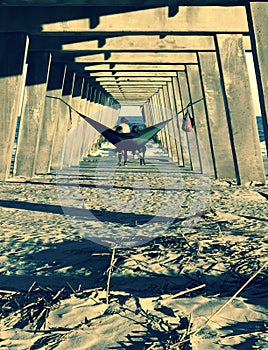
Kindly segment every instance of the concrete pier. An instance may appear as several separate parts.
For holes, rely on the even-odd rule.
[[[202,3],[195,1],[174,6],[152,1],[143,5],[139,2],[130,8],[110,5],[108,11],[101,5],[84,2],[81,6],[66,4],[62,6],[40,6],[33,0],[29,0],[29,7],[16,4],[16,0],[12,0],[12,6],[1,4],[0,23],[0,37],[3,49],[0,88],[5,101],[2,113],[3,127],[1,131],[2,152],[1,179],[9,178],[9,168],[13,169],[13,175],[29,178],[37,174],[44,174],[57,169],[78,165],[84,155],[97,149],[98,132],[62,103],[62,99],[84,114],[112,127],[120,106],[140,106],[148,123],[156,123],[177,115],[157,136],[162,147],[178,166],[200,173],[205,173],[220,180],[234,180],[240,185],[255,182],[265,184],[264,169],[259,137],[255,121],[256,105],[254,89],[250,84],[246,53],[252,52],[255,70],[266,145],[268,150],[267,99],[266,82],[267,78],[266,39],[267,30],[264,24],[268,8],[266,2],[250,2],[241,5],[235,2]],[[182,120],[186,105],[195,122],[194,132],[182,131]],[[22,117],[17,141],[14,137],[22,96],[24,96]],[[27,54],[28,66],[27,84],[23,88],[23,73]],[[7,44],[13,40],[15,44],[13,52]],[[14,6],[18,6],[19,10],[14,16]],[[44,96],[51,95],[59,99],[49,99]],[[43,63],[38,68],[38,60]]]

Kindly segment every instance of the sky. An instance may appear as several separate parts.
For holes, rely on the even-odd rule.
[[[139,106],[124,106],[124,104],[121,108],[119,116],[141,116],[142,114],[141,115],[141,110]]]

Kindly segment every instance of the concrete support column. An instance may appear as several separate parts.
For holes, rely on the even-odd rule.
[[[70,134],[69,140],[71,148],[68,155],[69,163],[70,166],[78,166],[80,159],[80,152],[81,138],[80,134],[81,130],[79,123],[83,122],[83,120],[77,113],[73,112],[72,115],[72,128]],[[79,76],[75,77],[73,92],[72,96],[71,105],[80,112],[82,112],[82,94],[84,82],[84,78]]]
[[[28,38],[25,34],[1,33],[0,36],[0,96],[1,100],[0,119],[0,180],[6,180],[9,176],[13,148],[17,122],[21,100],[22,88],[24,80],[23,72],[24,70],[28,48]]]
[[[225,108],[219,71],[216,54],[215,52],[199,52],[198,57],[201,73],[202,86],[205,97],[204,103],[205,102],[206,111],[208,118],[207,127],[208,125],[208,136],[209,136],[211,152],[214,166],[215,177],[219,179],[231,179],[235,178],[234,166],[229,134]]]
[[[149,101],[147,102],[143,105],[143,114],[145,123],[147,126],[155,124],[154,123],[153,118],[150,108],[149,104],[151,103]]]
[[[185,114],[186,110],[178,116],[180,126],[182,139],[182,144],[184,152],[184,163],[186,167],[190,166],[192,170],[196,171],[200,171],[200,164],[198,151],[197,147],[195,131],[190,132],[186,132],[182,130],[182,123],[183,115]],[[188,105],[191,100],[189,93],[189,88],[186,73],[184,72],[178,72],[178,78],[180,90],[181,101],[182,109]],[[191,113],[191,108],[189,108],[189,112]]]
[[[180,130],[178,122],[178,118],[177,113],[178,113],[175,101],[174,89],[173,85],[173,81],[167,83],[168,93],[173,118],[172,123],[173,124],[174,136],[176,141],[177,161],[179,166],[183,166],[183,159],[181,147],[180,134]]]
[[[208,129],[207,117],[204,105],[204,99],[196,103],[194,102],[204,98],[202,89],[201,85],[199,67],[196,65],[187,65],[186,68],[189,84],[190,89],[191,101],[193,103],[192,108],[193,116],[194,116],[196,136],[197,140],[197,144],[201,166],[201,172],[205,174],[215,174],[213,164],[212,150],[210,142],[209,127]]]
[[[161,103],[159,93],[155,93],[157,94],[153,95],[153,103],[152,105],[154,109],[156,117],[158,123],[163,121],[162,111],[163,107]],[[161,138],[161,144],[165,151],[168,153],[168,146],[166,134],[166,133],[163,127],[160,132]]]
[[[60,101],[62,113],[59,113],[57,125],[55,133],[55,139],[53,147],[52,158],[52,167],[55,169],[61,169],[64,165],[64,157],[66,144],[66,140],[68,137],[69,130],[71,129],[72,118],[73,112],[71,112],[69,108]],[[62,99],[71,105],[71,100],[75,76],[74,72],[67,70],[64,77],[62,92]]]
[[[181,98],[180,90],[178,82],[178,78],[177,76],[172,78],[172,88],[174,96],[174,106],[176,113],[177,117],[176,118],[176,126],[178,131],[179,139],[179,155],[180,153],[179,161],[180,161],[179,165],[181,166],[185,166],[185,163],[184,158],[189,159],[188,150],[187,148],[184,148],[184,144],[186,144],[183,139],[180,121],[181,115],[180,113],[182,109],[182,105]]]
[[[161,121],[164,121],[168,119],[167,108],[165,101],[164,95],[163,88],[161,88],[158,93],[160,104],[161,110],[160,108],[161,116]],[[173,149],[171,143],[169,127],[169,125],[166,125],[163,129],[165,134],[166,140],[166,144],[169,157],[173,159]]]
[[[47,88],[48,74],[50,65],[51,57],[50,53],[44,52],[30,52],[27,61],[28,65],[26,83],[24,93],[22,109],[20,126],[14,170],[14,174],[18,176],[23,176],[30,179],[35,173],[35,168],[37,156],[37,152],[39,145],[41,126],[43,121],[44,109]]]
[[[158,93],[153,96],[154,97],[153,106],[155,110],[155,112],[157,123],[161,122],[163,121],[162,112],[162,106],[159,99],[159,93]],[[168,146],[166,134],[164,128],[162,128],[159,133],[162,147],[163,147],[166,153],[168,153]]]
[[[243,39],[242,35],[233,35],[221,34],[216,36],[216,44],[220,68],[220,73],[224,88],[224,98],[228,125],[236,175],[237,184],[244,184],[253,181],[263,184],[265,183],[265,177],[264,168],[261,155],[260,146],[255,115],[245,54],[243,47]]]
[[[171,152],[173,161],[177,162],[178,164],[178,156],[177,145],[176,134],[174,129],[173,120],[167,124],[167,128],[170,141]],[[168,92],[168,88],[167,86],[163,86],[163,93],[166,109],[165,107],[166,115],[166,120],[174,117],[174,114],[172,110],[169,96]]]
[[[250,4],[247,8],[248,19],[248,23],[250,31],[252,51],[256,75],[260,105],[263,123],[264,132],[265,136],[267,153],[268,154],[268,86],[268,54],[267,56],[268,48],[268,30],[267,26],[268,10],[268,2],[250,2]]]
[[[95,119],[96,117],[96,109],[97,111],[96,102],[96,95],[97,91],[95,87],[91,85],[88,91],[88,101],[89,105],[88,114],[92,119]],[[92,148],[94,141],[96,138],[98,134],[98,132],[90,125],[89,124],[88,135],[88,141],[89,139],[88,146],[88,152],[86,153],[90,154],[95,151]]]
[[[80,128],[81,126],[81,138],[80,155],[80,159],[81,159],[88,154],[86,154],[90,143],[90,136],[91,126],[86,121],[82,120],[79,122],[81,123]],[[84,114],[89,116],[88,112],[89,108],[88,97],[90,89],[90,83],[85,81],[83,86],[82,93],[82,105],[81,112]]]
[[[50,172],[51,165],[52,159],[52,154],[55,138],[59,115],[63,110],[62,104],[59,100],[51,98],[46,98],[44,109],[43,124],[42,122],[41,130],[39,146],[36,163],[36,174],[45,174]],[[63,82],[66,68],[65,64],[52,62],[50,68],[47,91],[47,95],[57,97],[62,97],[62,92]]]

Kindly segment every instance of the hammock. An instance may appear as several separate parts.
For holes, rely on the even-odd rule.
[[[143,146],[157,134],[172,118],[141,130],[136,133],[120,133],[111,129],[104,125],[86,116],[83,116],[84,119],[100,133],[111,143],[119,150],[134,151],[141,148]]]
[[[134,151],[141,148],[158,133],[161,129],[165,127],[167,123],[174,118],[171,118],[167,120],[145,128],[137,133],[120,133],[89,117],[81,113],[62,99],[58,97],[50,96],[45,97],[57,99],[67,105],[70,109],[74,111],[93,127],[101,134],[111,143],[116,147],[118,151],[124,150],[127,151]],[[182,112],[194,103],[190,103],[182,110],[178,114]],[[200,99],[194,102],[195,104],[203,99]]]

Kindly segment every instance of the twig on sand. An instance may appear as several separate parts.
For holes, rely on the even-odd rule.
[[[106,304],[109,304],[109,295],[110,285],[112,270],[114,266],[115,260],[115,248],[113,248],[112,253],[111,259],[110,261],[110,265],[107,271],[108,271],[107,287],[106,290]]]
[[[78,295],[77,293],[68,281],[66,281],[66,283],[71,290],[75,295],[75,296],[79,296]]]
[[[239,288],[235,294],[230,298],[203,323],[199,328],[190,334],[188,338],[180,341],[172,345],[171,348],[175,348],[184,343],[190,341],[190,336],[194,336],[198,334],[212,319],[213,318],[217,315],[229,304],[240,294],[253,279],[267,266],[268,262],[267,260],[247,281]]]
[[[16,291],[6,290],[0,290],[0,294],[10,294],[13,295],[18,293]]]
[[[206,284],[202,284],[202,285],[197,286],[190,289],[187,289],[183,291],[181,291],[176,294],[167,296],[166,298],[163,298],[163,300],[167,300],[169,299],[178,297],[193,291],[203,288],[207,285]]]

